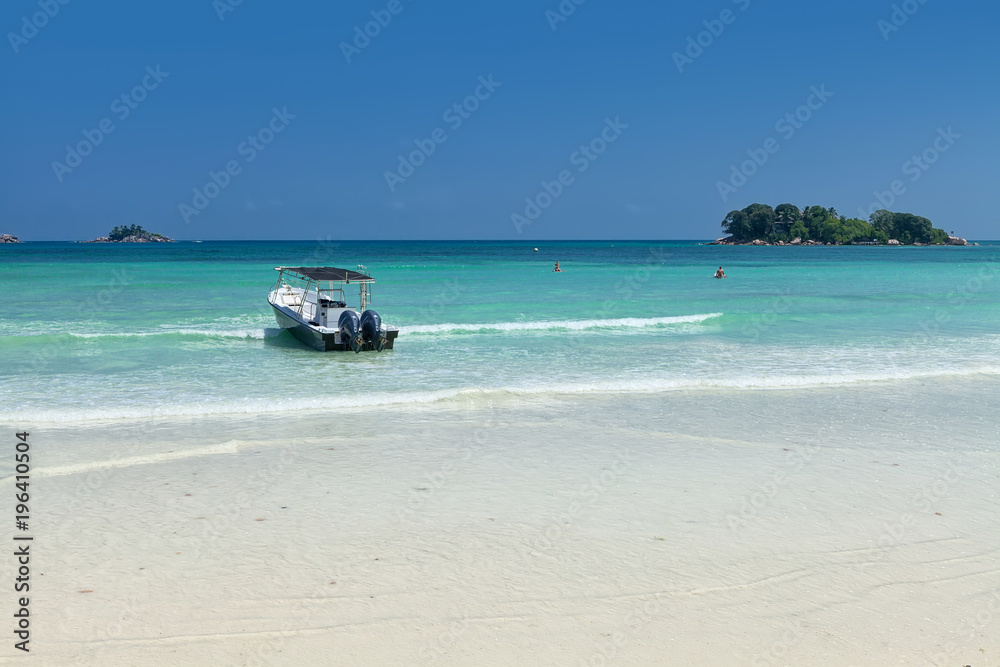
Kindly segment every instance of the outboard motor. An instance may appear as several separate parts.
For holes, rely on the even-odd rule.
[[[384,349],[385,340],[381,333],[381,320],[379,315],[374,310],[365,310],[360,317],[360,326],[362,337],[367,344],[371,344],[375,351],[380,352]]]
[[[339,316],[338,327],[341,333],[341,337],[355,353],[360,352],[363,344],[359,317],[355,311],[351,310],[346,310]]]

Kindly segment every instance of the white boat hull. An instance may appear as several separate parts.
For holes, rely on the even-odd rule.
[[[296,338],[305,344],[319,351],[350,351],[350,347],[346,342],[342,342],[339,331],[325,327],[315,326],[302,321],[286,308],[271,303],[277,323],[281,328],[289,330]],[[386,341],[383,349],[389,350],[393,349],[394,340],[398,337],[399,330],[394,327],[386,327],[384,332]],[[370,345],[361,348],[365,351],[373,349]]]

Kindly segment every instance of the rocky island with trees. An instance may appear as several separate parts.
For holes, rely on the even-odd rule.
[[[934,227],[929,219],[909,213],[899,213],[881,209],[874,212],[868,221],[840,216],[834,207],[810,206],[801,209],[790,203],[782,204],[774,208],[766,204],[754,203],[741,210],[731,211],[722,222],[723,231],[729,236],[716,240],[712,244],[741,245],[969,245],[966,240]]]
[[[158,233],[152,233],[144,230],[142,226],[133,224],[129,226],[116,226],[109,233],[107,237],[101,237],[89,242],[104,243],[116,242],[129,243],[166,242],[173,242],[173,239],[162,235]]]

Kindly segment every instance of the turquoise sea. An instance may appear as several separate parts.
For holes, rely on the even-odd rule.
[[[1000,242],[970,247],[718,247],[686,242],[595,241],[587,242],[201,242],[117,245],[33,243],[0,246],[0,421],[50,422],[218,414],[265,413],[440,401],[463,395],[497,392],[519,394],[784,389],[1000,373]],[[328,265],[353,268],[361,262],[376,279],[373,306],[387,323],[402,328],[395,350],[381,354],[317,353],[278,329],[265,297],[276,277],[275,266]],[[729,276],[725,281],[711,278],[720,264]],[[551,272],[557,259],[565,271]]]
[[[633,664],[976,664],[998,654],[997,396],[1000,385],[1000,242],[970,247],[719,247],[687,242],[213,242],[160,245],[29,244],[0,246],[0,420],[12,433],[29,431],[32,559],[32,631],[41,665],[202,664],[428,664]],[[363,262],[376,279],[373,307],[401,332],[392,352],[316,352],[277,328],[265,298],[281,264],[352,267]],[[0,480],[14,496],[15,475],[10,467]],[[721,264],[729,278],[712,279]]]

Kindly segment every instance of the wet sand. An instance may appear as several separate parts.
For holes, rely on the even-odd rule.
[[[730,664],[735,665],[996,664],[1000,659],[1000,522],[995,378],[776,391],[687,392],[546,397],[475,394],[437,405],[324,414],[33,426],[37,520],[34,563],[32,659],[38,664],[379,664]]]

